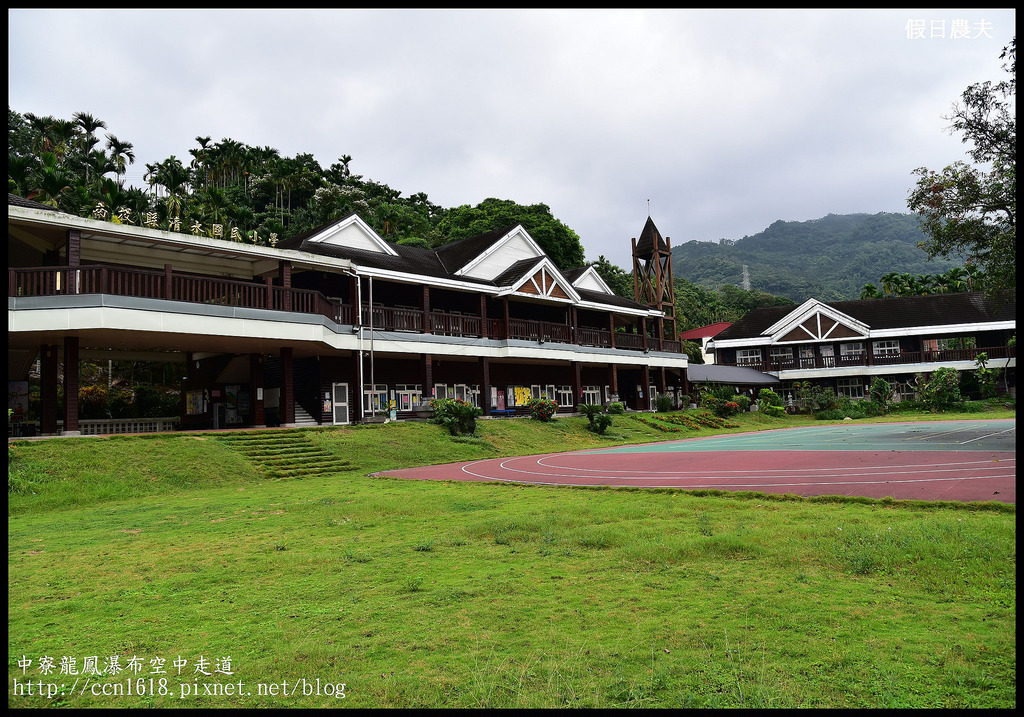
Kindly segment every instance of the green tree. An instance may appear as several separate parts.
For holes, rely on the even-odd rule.
[[[919,374],[916,379],[923,402],[935,410],[944,411],[948,410],[961,400],[960,383],[960,376],[958,371],[951,367],[940,367],[926,378]]]
[[[908,207],[918,214],[928,239],[920,244],[930,257],[963,255],[984,269],[985,277],[982,288],[994,295],[1011,299],[1015,297],[1015,37],[1001,55],[1011,79],[995,84],[985,82],[972,85],[961,95],[961,103],[953,107],[951,131],[962,134],[962,141],[972,147],[967,152],[974,165],[959,160],[939,172],[922,167],[913,172],[919,178],[908,199]]]
[[[119,176],[124,174],[129,164],[134,163],[135,157],[133,143],[119,140],[116,136],[111,133],[106,133],[107,147],[110,151],[116,174]]]
[[[860,297],[862,299],[867,299],[880,298],[884,297],[884,293],[877,288],[874,284],[870,283],[865,285],[861,292]]]
[[[630,299],[634,298],[633,281],[632,275],[616,265],[612,264],[604,255],[599,255],[598,260],[590,263],[601,278],[617,296]]]

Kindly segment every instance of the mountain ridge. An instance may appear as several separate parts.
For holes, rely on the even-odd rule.
[[[749,279],[750,289],[788,298],[798,303],[812,297],[824,300],[857,299],[866,283],[878,284],[881,277],[890,272],[917,274],[939,274],[955,266],[962,266],[962,261],[929,258],[917,244],[927,238],[914,214],[883,213],[829,214],[821,218],[804,221],[777,220],[761,232],[735,240],[722,239],[718,242],[692,241],[672,246],[673,271],[675,276],[708,288],[730,285],[743,287],[745,276]]]

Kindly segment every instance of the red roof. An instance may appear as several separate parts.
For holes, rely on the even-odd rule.
[[[720,322],[709,325],[679,333],[679,340],[693,340],[712,337],[731,326],[732,322]]]

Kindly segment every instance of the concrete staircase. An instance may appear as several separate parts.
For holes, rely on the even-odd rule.
[[[316,426],[320,424],[297,402],[295,404],[295,426]]]
[[[268,477],[279,478],[301,477],[345,472],[354,469],[350,462],[317,447],[303,430],[289,429],[230,432],[218,435],[216,439],[243,455],[259,467]]]

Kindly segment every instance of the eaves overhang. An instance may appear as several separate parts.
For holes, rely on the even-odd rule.
[[[68,214],[45,211],[8,205],[8,231],[18,237],[20,232],[45,231],[79,231],[83,242],[109,245],[106,249],[113,252],[129,249],[134,252],[157,252],[223,260],[245,261],[252,263],[289,261],[295,266],[336,270],[351,270],[353,265],[350,260],[321,256],[297,250],[275,248],[158,229],[116,223]]]

